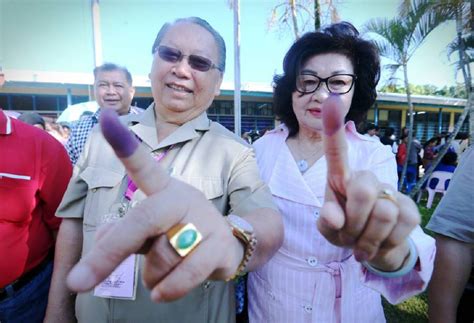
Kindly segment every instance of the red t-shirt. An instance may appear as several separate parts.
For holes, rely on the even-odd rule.
[[[404,142],[399,145],[396,157],[397,163],[397,165],[402,166],[403,166],[407,157],[407,147],[405,143]]]
[[[55,217],[55,212],[62,198],[72,173],[72,167],[66,151],[60,143],[45,131],[9,117],[0,109],[0,257],[0,289],[18,279],[23,274],[38,265],[47,255],[49,251],[54,245],[53,232],[58,230],[60,223],[60,219]]]

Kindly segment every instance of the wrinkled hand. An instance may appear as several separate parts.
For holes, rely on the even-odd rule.
[[[416,205],[412,200],[389,185],[379,182],[373,173],[369,171],[352,172],[348,165],[348,148],[345,136],[343,110],[339,96],[332,95],[324,102],[323,113],[323,139],[326,159],[328,165],[326,198],[317,223],[321,233],[334,245],[353,248],[354,254],[358,261],[367,261],[372,265],[384,271],[393,271],[401,267],[408,253],[406,238],[420,221],[420,217]],[[380,198],[380,193],[386,189],[390,190],[393,194],[394,201],[384,198]]]
[[[243,255],[243,248],[233,235],[224,218],[199,190],[169,176],[164,169],[157,164],[149,154],[120,122],[113,110],[105,109],[102,113],[100,122],[104,136],[109,142],[125,166],[129,175],[136,184],[148,197],[135,207],[120,221],[103,229],[98,233],[96,243],[89,253],[71,270],[67,282],[71,289],[80,292],[90,290],[104,279],[129,255],[147,248],[143,273],[143,283],[151,290],[151,296],[154,301],[170,301],[181,297],[206,279],[226,279],[235,272]],[[170,244],[165,234],[172,226],[179,223],[193,223],[201,233],[203,237],[199,245],[184,258],[180,257]]]

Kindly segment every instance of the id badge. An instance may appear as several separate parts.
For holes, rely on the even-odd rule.
[[[127,258],[105,279],[98,285],[94,288],[94,296],[105,298],[128,300],[135,300],[136,296],[138,269],[138,255],[132,254]],[[125,203],[114,204],[111,208],[110,212],[102,217],[101,223],[110,223],[115,222],[124,217],[128,210],[129,205],[126,201]]]

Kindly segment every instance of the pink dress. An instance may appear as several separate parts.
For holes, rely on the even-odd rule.
[[[411,234],[419,254],[419,260],[413,271],[401,278],[383,278],[369,272],[355,260],[351,249],[342,248],[331,245],[318,231],[316,224],[323,201],[326,183],[326,160],[324,156],[302,175],[298,169],[285,141],[288,135],[288,129],[283,125],[268,133],[254,144],[262,178],[270,187],[274,200],[283,216],[285,236],[283,245],[272,259],[264,266],[258,270],[249,274],[248,289],[250,322],[385,322],[380,293],[391,303],[400,302],[422,291],[426,286],[432,273],[435,250],[434,240],[417,227]],[[352,170],[371,170],[380,181],[388,183],[395,187],[397,183],[396,163],[390,147],[369,139],[357,133],[353,122],[347,122],[346,133],[349,149],[349,164]]]

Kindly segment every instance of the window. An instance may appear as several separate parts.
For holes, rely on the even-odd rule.
[[[90,101],[88,96],[72,96],[71,98],[72,104],[83,103],[81,102],[86,102]]]
[[[147,109],[152,102],[153,102],[153,98],[147,97],[142,97],[138,98],[134,98],[132,101],[132,105],[143,109]]]
[[[38,96],[40,95],[36,96],[36,110],[43,111],[56,111],[58,110],[57,101],[57,97],[55,96]]]
[[[0,93],[0,108],[4,108],[2,109],[7,110],[9,109],[8,102],[8,95],[1,95]]]
[[[33,110],[33,95],[12,95],[12,109],[15,110],[25,111],[26,110]]]

